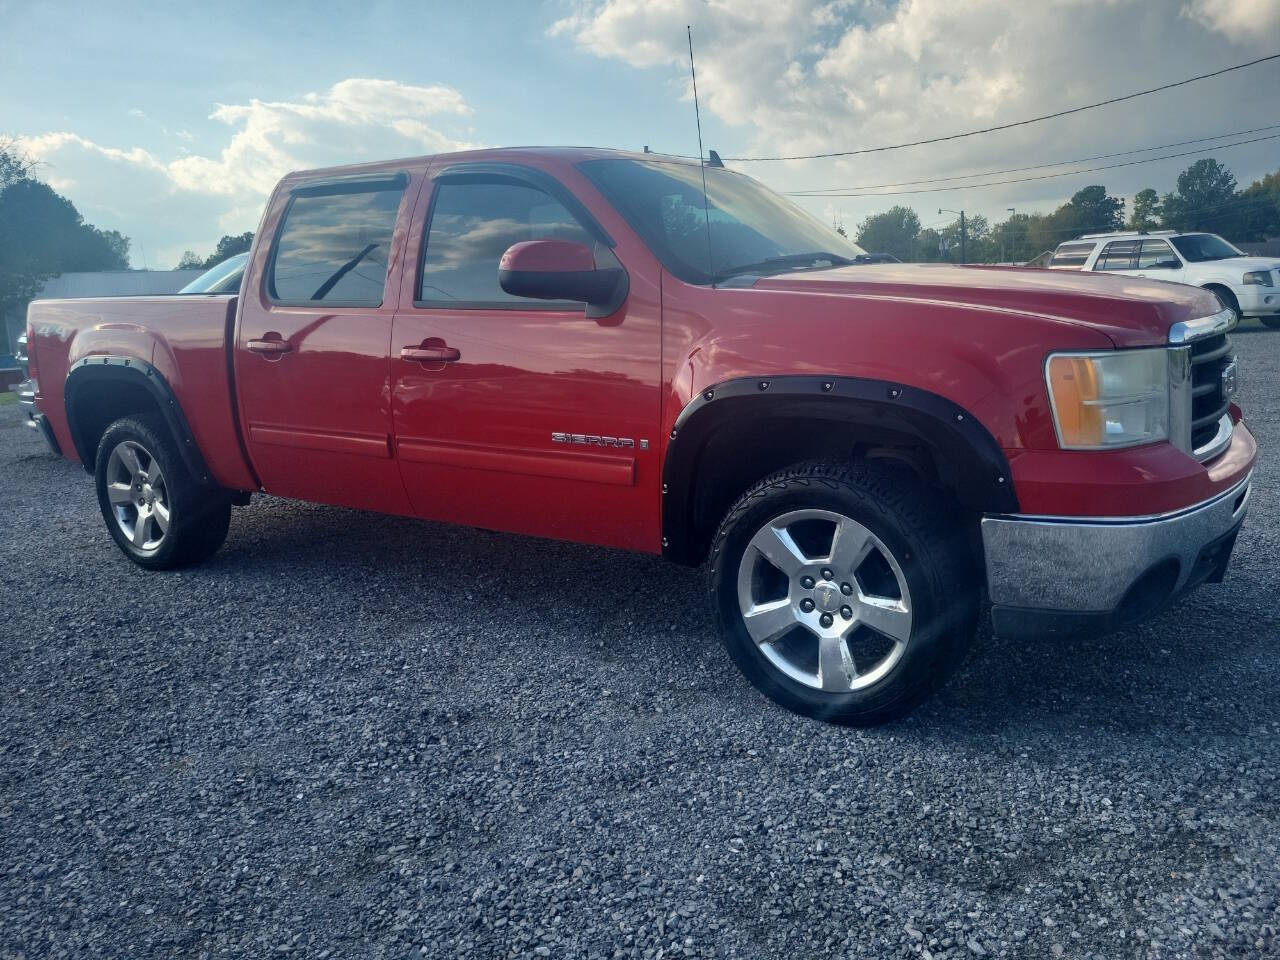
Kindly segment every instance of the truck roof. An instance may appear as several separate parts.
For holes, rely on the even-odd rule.
[[[422,165],[436,161],[511,162],[534,159],[551,159],[571,163],[600,159],[660,160],[664,162],[697,165],[697,159],[646,151],[629,151],[602,147],[530,145],[508,147],[484,148],[370,162],[300,170],[288,173],[281,180],[293,180],[361,173],[376,173],[401,169],[407,165]]]

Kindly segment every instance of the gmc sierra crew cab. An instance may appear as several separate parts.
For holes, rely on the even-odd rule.
[[[233,504],[247,504],[253,492],[657,554],[706,569],[713,617],[730,657],[760,691],[794,711],[844,723],[880,723],[917,705],[958,664],[986,604],[997,634],[1033,638],[1112,629],[1148,615],[1202,582],[1221,581],[1246,510],[1257,448],[1236,404],[1231,312],[1207,290],[1132,278],[1017,269],[857,262],[863,251],[750,178],[717,165],[598,149],[527,148],[478,151],[286,175],[268,202],[238,294],[33,302],[29,311],[28,420],[54,448],[92,473],[107,530],[128,558],[149,569],[200,562],[226,539]]]

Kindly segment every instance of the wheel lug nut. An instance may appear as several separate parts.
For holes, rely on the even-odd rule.
[[[851,620],[853,616],[853,612],[850,606],[846,605],[841,607],[840,612],[842,617],[846,620]]]
[[[806,613],[814,611],[815,605],[814,603],[810,598],[804,598],[800,604],[800,608]]]
[[[806,575],[802,577],[800,581],[801,585],[804,589],[812,589],[815,584],[814,578]]]
[[[825,567],[821,572],[823,579],[828,581],[833,579],[833,574],[831,570]]]
[[[843,595],[848,596],[852,594],[853,590],[852,586],[848,583],[842,583],[840,588]]]
[[[833,623],[833,619],[832,615],[828,613],[824,613],[820,619],[821,626],[828,629]]]

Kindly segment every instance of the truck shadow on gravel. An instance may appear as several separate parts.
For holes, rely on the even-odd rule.
[[[314,602],[322,607],[330,585],[359,583],[371,596],[413,596],[423,610],[453,611],[465,631],[467,608],[482,596],[487,618],[516,626],[514,642],[547,643],[549,657],[608,659],[666,681],[673,672],[684,699],[710,701],[754,717],[768,711],[771,723],[807,724],[758,696],[729,664],[716,640],[706,607],[704,571],[677,567],[652,557],[333,508],[263,498],[235,521],[229,543],[199,575],[234,576],[255,583],[286,577],[304,605],[315,588]],[[1267,679],[1280,673],[1279,618],[1262,610],[1246,577],[1206,586],[1147,624],[1111,635],[1022,645],[994,637],[984,621],[965,664],[937,696],[904,721],[882,728],[890,735],[961,739],[971,746],[990,735],[998,741],[1060,729],[1065,721],[1095,733],[1178,739],[1188,731],[1229,736],[1274,719],[1273,689]],[[1240,610],[1249,610],[1256,620],[1242,630]]]

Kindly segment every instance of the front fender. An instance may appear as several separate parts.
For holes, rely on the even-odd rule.
[[[682,409],[668,437],[663,470],[663,554],[682,563],[698,562],[696,523],[693,515],[699,458],[704,445],[719,427],[738,417],[754,420],[778,417],[826,420],[914,436],[930,449],[947,485],[958,492],[962,504],[981,512],[1016,513],[1018,506],[1005,453],[990,432],[972,413],[939,395],[914,387],[882,380],[851,377],[786,375],[732,379],[704,390]]]

